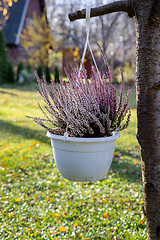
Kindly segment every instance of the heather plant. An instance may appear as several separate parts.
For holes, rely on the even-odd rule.
[[[47,105],[45,107],[46,111],[39,105],[45,117],[46,118],[29,117],[53,134],[63,135],[67,130],[68,136],[79,137],[97,137],[110,136],[114,130],[119,129],[120,131],[127,128],[130,120],[131,112],[129,106],[129,98],[131,91],[130,89],[125,96],[126,100],[125,104],[123,103],[124,87],[124,80],[122,71],[121,73],[121,83],[119,91],[119,98],[117,102],[117,93],[112,81],[112,71],[105,56],[103,54],[103,59],[108,71],[100,76],[100,75],[92,65],[92,75],[90,79],[87,79],[87,72],[83,67],[80,73],[78,68],[72,67],[72,73],[70,74],[66,73],[69,81],[68,83],[61,78],[60,79],[60,84],[56,84],[53,79],[49,85],[43,75],[43,80],[36,74],[38,85],[38,91]]]

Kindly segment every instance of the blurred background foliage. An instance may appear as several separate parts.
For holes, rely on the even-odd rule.
[[[70,63],[79,64],[82,56],[86,35],[85,24],[85,20],[79,20],[71,23],[68,18],[68,14],[79,9],[85,8],[86,2],[82,0],[44,0],[45,8],[40,16],[33,11],[33,16],[29,20],[27,25],[23,27],[20,38],[19,44],[24,50],[27,57],[22,57],[16,64],[10,57],[9,47],[5,41],[3,34],[3,29],[8,22],[13,4],[17,4],[18,0],[4,0],[0,2],[0,24],[1,28],[0,33],[0,63],[0,83],[10,82],[29,83],[34,80],[34,70],[41,71],[41,77],[44,72],[49,82],[51,75],[56,82],[59,76],[65,76],[64,68],[69,72],[71,71],[70,67]],[[114,13],[112,14],[106,15],[91,19],[90,38],[90,42],[100,71],[105,71],[105,67],[103,63],[97,43],[98,41],[106,55],[109,62],[113,70],[114,82],[120,83],[120,68],[124,69],[124,77],[127,84],[135,85],[135,19],[129,19],[125,13]],[[91,73],[90,69],[92,58],[89,52],[87,52],[85,58],[84,64],[89,78]],[[98,6],[108,2],[103,0],[94,0],[92,3],[92,7]],[[7,76],[11,76],[12,80],[8,80]],[[30,71],[27,69],[28,63],[30,66]],[[6,74],[8,70],[10,73]]]

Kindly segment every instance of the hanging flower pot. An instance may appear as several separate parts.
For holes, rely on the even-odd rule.
[[[110,166],[112,162],[114,150],[116,139],[120,137],[120,133],[118,131],[114,131],[112,136],[108,137],[92,138],[86,138],[68,137],[64,139],[64,136],[54,135],[47,131],[47,136],[51,139],[51,143],[55,160],[57,167],[61,174],[64,178],[72,181],[85,182],[91,182],[103,179],[109,170]]]
[[[127,128],[130,120],[131,112],[129,106],[129,97],[131,92],[129,89],[125,96],[126,100],[125,104],[123,103],[124,93],[124,81],[123,74],[121,71],[122,80],[119,91],[119,99],[117,96],[116,90],[112,80],[112,71],[105,56],[100,48],[104,62],[107,68],[106,73],[102,74],[99,71],[89,43],[89,20],[90,8],[87,7],[86,11],[87,21],[87,37],[81,64],[79,68],[72,68],[72,73],[67,75],[69,81],[67,82],[60,77],[60,84],[56,84],[52,79],[49,85],[47,81],[36,76],[38,84],[38,91],[46,103],[45,111],[39,106],[45,117],[46,118],[29,117],[48,131],[47,135],[51,140],[54,155],[57,166],[63,177],[75,181],[96,181],[102,179],[109,170],[112,161],[116,139],[120,137],[119,131]],[[82,65],[85,55],[87,46],[88,44],[95,66],[92,66],[92,76],[88,80],[86,71]]]

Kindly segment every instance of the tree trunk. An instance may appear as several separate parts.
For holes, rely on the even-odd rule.
[[[154,10],[154,6],[153,1],[149,0],[150,1],[142,1],[138,4],[136,20],[137,24],[137,47],[136,68],[137,77],[136,75],[137,89],[137,107],[138,129],[137,137],[141,147],[141,152],[142,174],[144,194],[144,212],[146,217],[148,229],[148,239],[156,240],[160,239],[160,93],[159,89],[160,75],[160,30],[158,22],[158,16],[155,15],[158,6],[158,4]]]
[[[160,28],[159,24],[160,20],[160,0],[130,0],[126,1],[124,0],[111,3],[91,10],[91,17],[101,15],[107,14],[112,12],[123,11],[127,12],[130,17],[136,16],[136,33],[137,37],[136,46],[136,76],[137,98],[137,107],[138,129],[137,138],[140,144],[141,150],[142,175],[144,194],[144,211],[146,218],[148,230],[148,240],[160,240],[160,90]],[[69,15],[70,19],[74,20],[86,17],[85,16],[85,9]]]

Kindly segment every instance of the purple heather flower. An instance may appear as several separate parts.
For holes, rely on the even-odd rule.
[[[37,123],[52,133],[63,135],[67,128],[68,136],[83,137],[100,137],[113,134],[111,132],[119,127],[120,130],[127,128],[130,120],[131,112],[129,106],[129,98],[131,91],[130,89],[125,96],[126,100],[126,104],[123,104],[124,88],[124,79],[122,71],[121,72],[122,83],[121,83],[119,91],[119,102],[118,100],[116,90],[112,80],[112,71],[105,56],[101,50],[104,62],[108,70],[102,76],[100,73],[101,79],[95,68],[92,65],[92,75],[90,79],[87,79],[87,72],[83,67],[79,75],[79,67],[74,68],[71,64],[72,73],[70,75],[66,72],[69,82],[66,82],[60,77],[60,84],[56,84],[52,79],[50,84],[47,83],[44,76],[41,80],[36,73],[36,75],[38,86],[38,91],[46,103],[45,111],[39,106],[45,118],[30,117]]]

